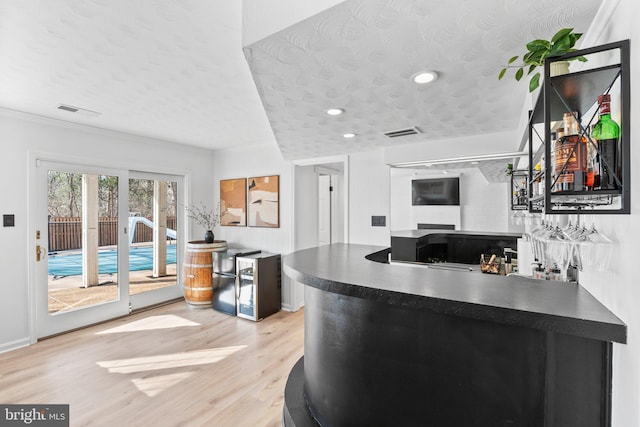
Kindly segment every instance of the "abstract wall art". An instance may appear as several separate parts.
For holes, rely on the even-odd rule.
[[[252,227],[260,227],[279,228],[279,175],[274,175],[270,176],[254,177],[248,179],[248,225]]]
[[[225,226],[246,226],[247,208],[246,189],[247,191],[247,181],[245,177],[238,179],[220,180],[220,225]]]

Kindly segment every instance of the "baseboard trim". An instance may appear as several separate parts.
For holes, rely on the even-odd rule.
[[[0,344],[0,353],[3,353],[18,349],[19,348],[26,347],[30,345],[30,339],[27,337],[21,339],[2,344]]]
[[[304,306],[305,305],[301,305],[296,308],[292,307],[292,305],[290,304],[282,304],[280,308],[284,311],[292,312],[296,312],[303,308]]]

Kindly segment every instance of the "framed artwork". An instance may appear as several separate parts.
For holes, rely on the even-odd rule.
[[[247,184],[246,178],[236,179],[220,180],[220,225],[225,226],[246,226],[247,202],[246,196]]]
[[[279,228],[279,175],[274,175],[270,176],[254,177],[248,179],[248,225],[254,227],[260,227]]]

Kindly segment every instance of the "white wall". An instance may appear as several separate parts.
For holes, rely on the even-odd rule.
[[[220,195],[219,180],[239,178],[246,178],[270,175],[279,175],[280,197],[280,228],[222,226],[218,226],[215,231],[216,238],[227,240],[230,246],[237,247],[257,248],[268,252],[281,253],[288,251],[291,245],[290,238],[292,198],[291,177],[291,165],[283,160],[275,144],[269,144],[215,151],[212,166],[212,171],[214,180],[212,186],[212,195],[217,204]]]
[[[606,272],[599,272],[596,265],[587,266],[580,274],[580,283],[626,323],[628,328],[628,345],[614,344],[613,355],[613,427],[640,426],[640,340],[640,311],[638,307],[640,300],[640,287],[638,283],[638,244],[640,233],[640,174],[636,172],[640,169],[640,152],[637,148],[637,140],[640,135],[640,100],[635,89],[640,82],[640,28],[634,18],[640,15],[640,4],[635,0],[620,0],[616,10],[618,1],[605,2],[604,11],[615,10],[610,20],[596,17],[596,24],[584,35],[590,46],[626,39],[631,39],[631,115],[630,119],[631,133],[631,180],[632,202],[630,215],[611,215],[583,216],[588,225],[595,221],[596,227],[614,240],[612,262]]]
[[[417,223],[442,224],[453,224],[457,230],[462,229],[461,216],[462,207],[464,203],[465,187],[464,177],[457,174],[448,175],[445,177],[460,177],[460,206],[451,205],[435,206],[430,205],[418,206],[412,206],[412,181],[420,179],[440,178],[444,176],[442,172],[438,173],[420,171],[402,168],[391,169],[390,202],[391,231],[417,229]]]
[[[280,196],[280,228],[218,226],[214,231],[216,239],[226,240],[230,247],[254,248],[269,252],[285,255],[291,252],[293,244],[292,239],[293,219],[292,215],[294,195],[292,185],[292,165],[283,159],[274,141],[262,145],[215,151],[214,160],[211,167],[213,175],[212,194],[217,203],[220,194],[219,181],[226,179],[245,178],[270,175],[279,175]],[[296,310],[300,307],[296,302],[295,289],[287,276],[283,275],[282,284],[282,307],[287,310]]]
[[[384,153],[382,149],[378,150],[350,154],[348,172],[349,180],[349,219],[348,223],[349,233],[349,243],[355,243],[390,246],[390,241],[389,200],[389,168],[384,162]],[[371,216],[386,216],[386,227],[371,227]]]
[[[30,264],[33,258],[35,243],[30,241],[30,228],[27,222],[28,215],[29,175],[29,153],[49,153],[68,162],[77,162],[107,167],[176,174],[187,174],[191,184],[190,195],[193,200],[201,200],[208,204],[213,203],[211,165],[213,161],[212,151],[185,147],[161,141],[131,136],[18,113],[7,110],[0,110],[0,147],[3,159],[0,171],[0,179],[3,183],[0,207],[0,214],[15,214],[16,226],[12,228],[0,227],[0,267],[2,274],[0,290],[0,347],[1,351],[29,344],[29,323],[31,306],[28,291]]]
[[[291,249],[298,250],[318,246],[318,184],[315,166],[311,165],[302,166],[298,165],[295,168],[295,206],[294,211],[295,218],[294,247]]]
[[[580,284],[627,324],[627,345],[613,343],[613,394],[612,427],[640,426],[640,341],[640,311],[637,306],[640,301],[640,288],[638,284],[638,239],[640,235],[640,174],[636,173],[640,165],[640,153],[634,141],[640,133],[640,99],[634,90],[640,79],[640,28],[633,19],[640,14],[640,4],[635,0],[611,0],[604,3],[592,26],[585,34],[582,48],[590,47],[630,38],[631,102],[630,132],[631,140],[631,215],[582,215],[580,220],[588,226],[595,224],[596,228],[615,242],[600,253],[605,258],[584,266],[579,275]],[[567,215],[553,215],[561,221],[567,221]],[[574,224],[578,217],[572,214],[569,218]],[[589,67],[596,65],[587,63]]]
[[[477,168],[458,170],[454,170],[443,176],[442,172],[397,168],[391,171],[391,230],[416,229],[418,223],[449,224],[454,224],[458,230],[482,231],[504,231],[513,229],[509,222],[510,211],[508,193],[508,183],[489,183]],[[448,177],[460,176],[460,206],[411,206],[411,180],[418,179],[439,178],[444,176]]]
[[[409,144],[400,144],[384,148],[384,159],[387,164],[443,159],[493,154],[501,154],[516,151],[515,144],[521,140],[522,132],[514,131],[496,133],[432,140]],[[505,151],[505,147],[513,147]]]
[[[479,169],[466,169],[461,179],[461,204],[462,228],[466,230],[479,231],[512,231],[509,220],[510,212],[510,183],[489,183]]]

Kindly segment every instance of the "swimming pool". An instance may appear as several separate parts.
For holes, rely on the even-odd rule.
[[[49,255],[48,264],[48,274],[57,277],[82,275],[82,253],[66,254],[57,253]],[[129,254],[129,271],[151,270],[153,266],[153,250],[152,246],[144,246],[140,247],[130,247]],[[108,274],[117,272],[117,250],[111,250],[99,251],[98,256],[99,274]],[[167,246],[167,264],[176,264],[176,244]]]

